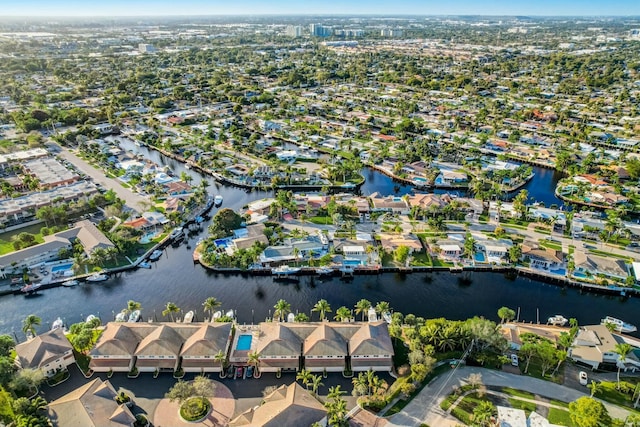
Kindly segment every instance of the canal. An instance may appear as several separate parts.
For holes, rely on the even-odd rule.
[[[195,309],[197,320],[203,320],[202,302],[211,295],[223,303],[223,310],[235,309],[239,322],[246,323],[263,320],[272,314],[275,303],[280,299],[288,300],[293,310],[313,314],[313,319],[317,319],[317,314],[310,311],[317,301],[324,298],[330,303],[333,312],[342,305],[352,308],[359,299],[366,298],[372,302],[387,301],[395,311],[426,317],[443,317],[454,319],[483,316],[497,320],[497,310],[503,305],[520,311],[520,320],[535,321],[538,315],[543,324],[549,316],[556,314],[577,318],[581,324],[594,323],[607,314],[634,322],[639,300],[586,293],[573,289],[566,289],[521,277],[509,278],[500,273],[471,273],[470,284],[459,280],[460,276],[446,272],[360,276],[348,281],[337,278],[302,277],[296,282],[276,282],[273,278],[244,275],[228,275],[213,273],[192,262],[192,249],[197,239],[206,235],[206,227],[199,234],[193,235],[179,247],[168,247],[159,261],[149,270],[128,271],[103,283],[85,284],[72,288],[61,287],[40,292],[38,296],[27,298],[22,295],[0,297],[0,333],[15,334],[21,341],[25,338],[21,330],[22,319],[33,312],[44,320],[38,331],[45,331],[58,316],[68,324],[79,322],[91,314],[97,315],[105,322],[111,320],[131,299],[142,303],[144,320],[167,320],[161,313],[168,302],[173,302],[185,312]],[[224,196],[223,207],[239,209],[251,201],[270,196],[270,192],[249,192],[217,184],[214,180],[187,170],[194,178],[193,185],[206,178],[209,183],[209,192]],[[362,193],[405,194],[412,190],[411,186],[402,185],[379,173],[367,169],[363,171],[367,181],[361,188]],[[124,148],[139,152],[161,165],[168,165],[177,175],[186,170],[181,163],[148,149],[132,145]],[[557,178],[552,172],[548,174],[536,173],[539,185],[528,184],[541,192],[535,197],[549,205],[553,201],[542,199]]]

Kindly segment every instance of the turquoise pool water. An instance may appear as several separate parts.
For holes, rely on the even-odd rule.
[[[63,264],[55,266],[51,268],[51,272],[57,272],[64,271],[72,269],[73,265],[73,263],[68,263],[70,264]]]
[[[477,252],[474,254],[474,258],[476,262],[485,262],[485,257],[483,253],[481,252]]]
[[[252,336],[247,334],[241,334],[243,335],[239,335],[238,340],[236,346],[236,350],[241,351],[247,351],[251,349]]]

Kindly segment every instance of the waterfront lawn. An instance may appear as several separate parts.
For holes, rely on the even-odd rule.
[[[420,252],[413,255],[412,256],[411,265],[414,266],[433,266],[431,258],[428,253],[424,252]]]
[[[548,421],[553,424],[571,427],[577,427],[572,421],[568,412],[570,411],[551,407],[548,413]]]

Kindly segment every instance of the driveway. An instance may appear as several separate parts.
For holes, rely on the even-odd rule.
[[[151,201],[146,197],[142,196],[122,186],[120,181],[106,176],[103,170],[96,168],[84,160],[77,156],[67,148],[60,147],[59,157],[70,162],[80,171],[91,178],[96,183],[101,184],[104,188],[114,190],[118,197],[123,200],[128,207],[137,211],[141,211],[141,207],[147,204]]]
[[[577,390],[550,382],[522,375],[516,375],[504,372],[475,367],[464,367],[459,368],[437,378],[426,387],[399,413],[389,417],[389,426],[419,426],[422,422],[432,426],[453,426],[458,425],[459,421],[447,414],[440,408],[440,404],[449,393],[456,387],[463,386],[471,373],[481,373],[483,383],[488,386],[509,387],[533,393],[539,396],[566,402],[570,402],[589,394],[588,389]],[[613,418],[625,419],[630,412],[620,407],[603,402]]]

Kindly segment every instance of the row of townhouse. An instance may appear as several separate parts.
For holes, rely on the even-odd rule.
[[[221,372],[222,364],[216,355],[221,353],[228,357],[230,363],[237,365],[248,365],[250,352],[258,353],[260,371],[298,370],[302,365],[312,371],[341,371],[348,368],[358,371],[374,370],[379,371],[390,371],[392,367],[393,348],[386,323],[379,321],[371,323],[292,323],[266,322],[255,325],[240,327],[234,339],[231,323],[202,323],[198,324],[168,323],[108,323],[102,335],[89,354],[91,358],[90,368],[97,372],[129,372],[135,367],[140,372],[173,371],[181,369],[185,372]]]

